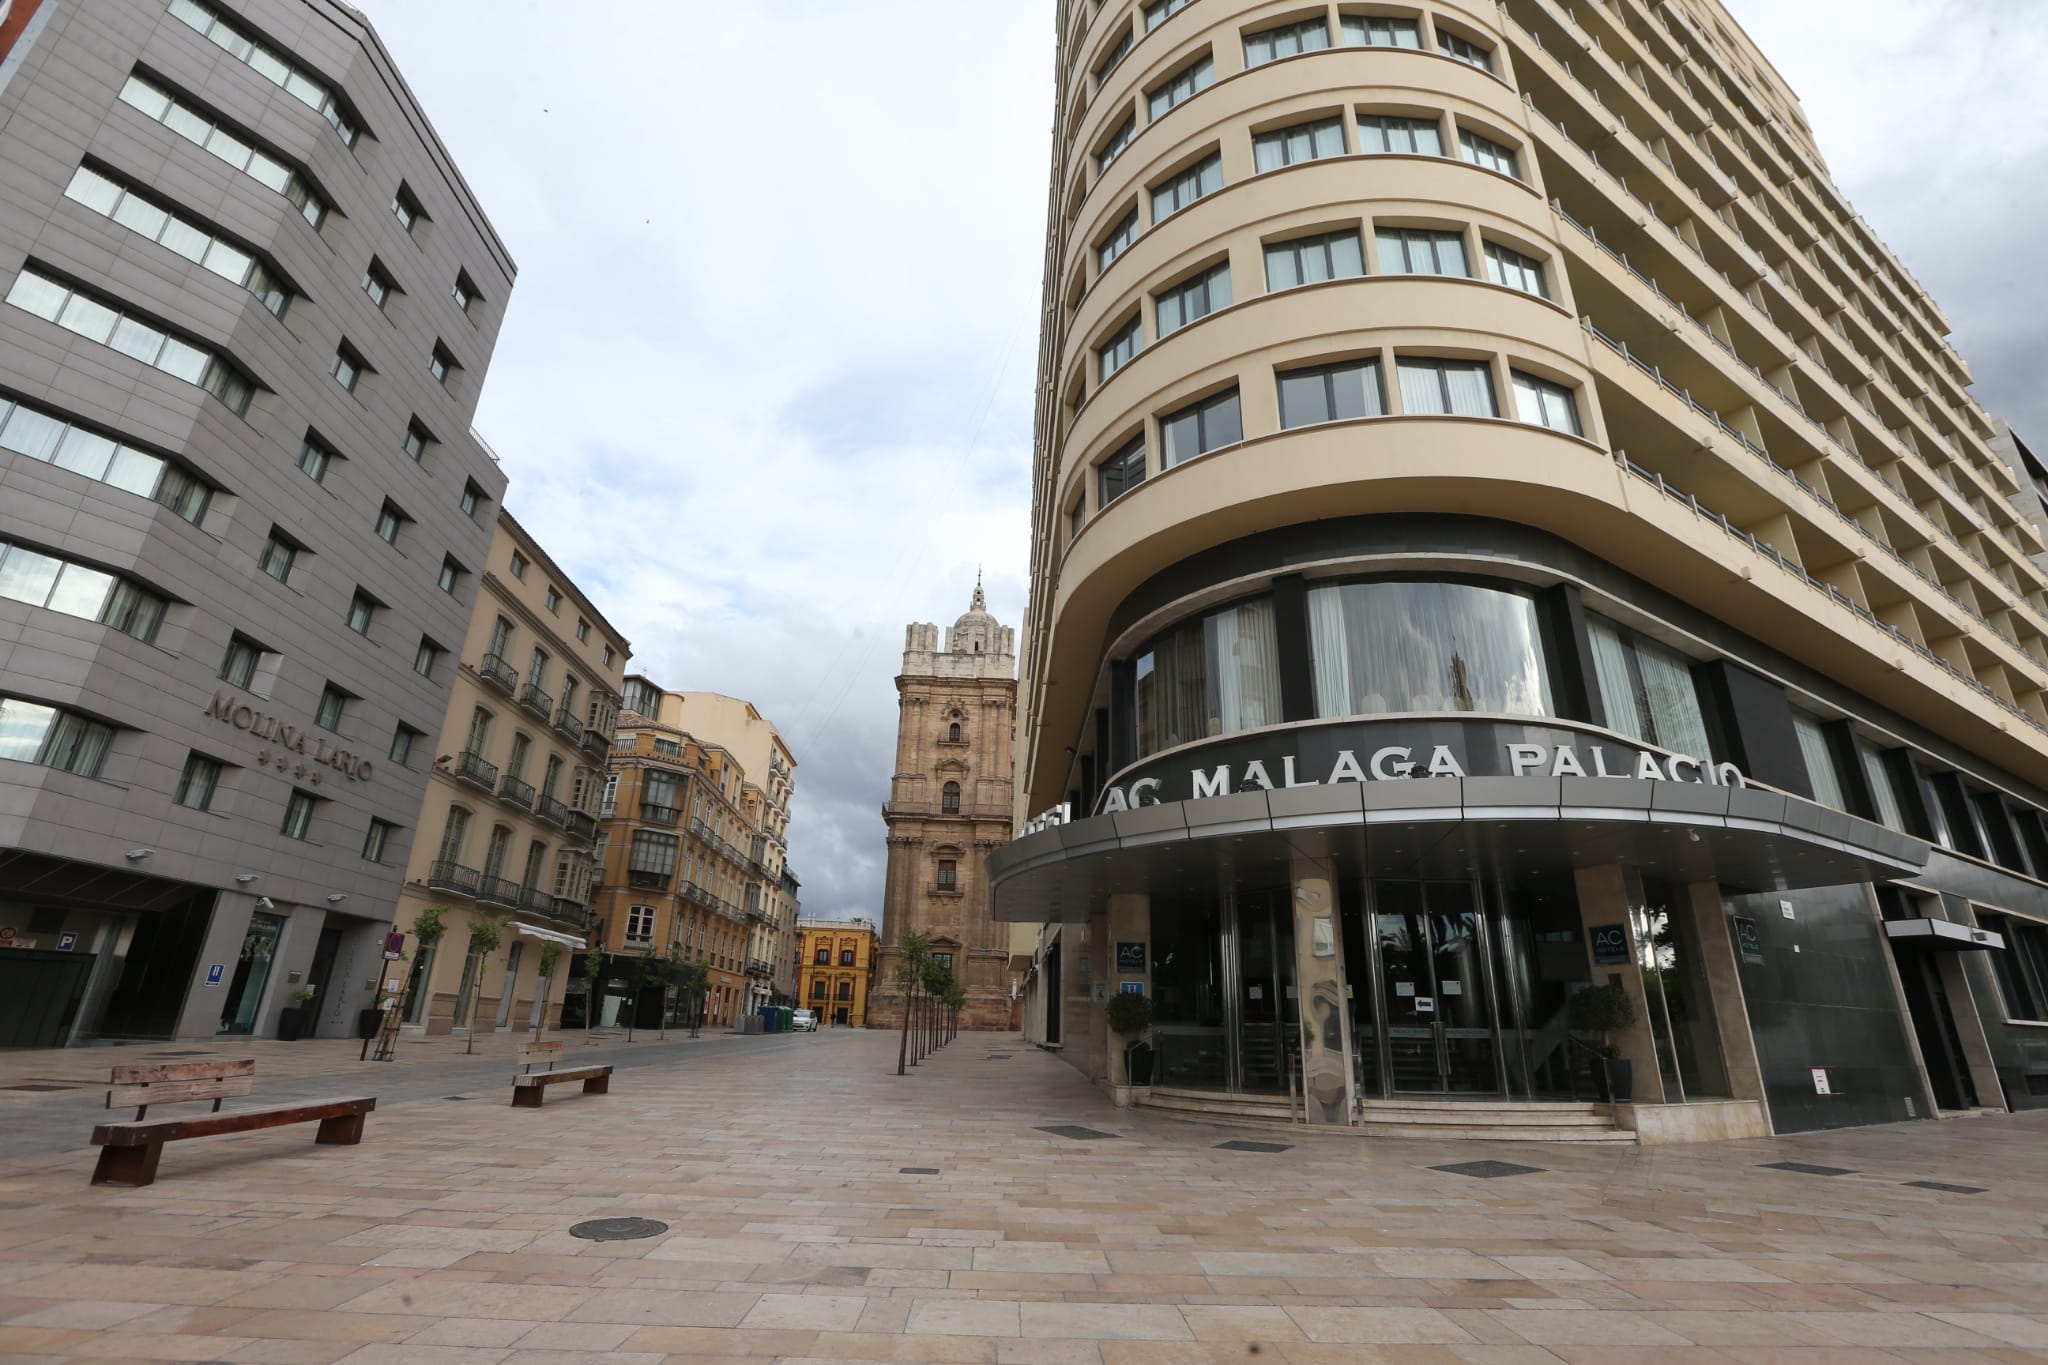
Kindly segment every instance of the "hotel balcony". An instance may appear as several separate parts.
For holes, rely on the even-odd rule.
[[[428,886],[432,889],[450,892],[467,897],[474,897],[478,889],[480,874],[477,870],[453,862],[437,861],[431,865],[427,880]]]
[[[504,690],[508,695],[514,693],[517,687],[517,673],[500,655],[488,654],[483,659],[477,670],[482,678]]]
[[[580,741],[581,748],[588,754],[601,758],[609,752],[611,745],[610,737],[598,729],[584,728]]]
[[[554,797],[543,795],[537,798],[534,809],[538,818],[560,826],[566,825],[568,813],[567,805]]]
[[[497,794],[503,801],[531,810],[534,803],[535,791],[532,784],[507,774],[503,779]]]
[[[553,697],[541,689],[537,684],[529,682],[519,691],[519,704],[535,714],[545,721],[551,717],[554,709]]]
[[[569,840],[586,844],[594,841],[596,834],[596,821],[594,817],[581,811],[569,810],[565,818],[565,829]]]
[[[481,788],[488,793],[496,789],[499,769],[476,752],[465,750],[456,759],[452,767],[452,775],[459,780],[466,781]]]
[[[522,903],[523,890],[518,883],[501,877],[483,876],[478,881],[475,897],[479,902],[501,905],[511,909],[519,909]]]
[[[569,710],[566,705],[555,713],[552,722],[554,728],[575,742],[580,742],[584,733],[584,725]]]

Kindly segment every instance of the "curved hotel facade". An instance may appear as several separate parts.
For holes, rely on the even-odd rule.
[[[1153,998],[1154,1087],[1285,1105],[1313,1122],[1369,1125],[1387,1104],[1482,1099],[1536,1103],[1587,1093],[1585,1052],[1567,1039],[1566,1000],[1589,983],[1623,985],[1638,1021],[1612,1040],[1633,1063],[1635,1105],[1611,1116],[1646,1140],[1816,1128],[2048,1102],[2048,580],[2035,524],[1936,306],[1833,186],[1792,94],[1714,0],[1306,5],[1285,0],[1069,0],[1062,4],[1033,495],[1032,602],[1023,642],[1017,811],[1028,832],[989,860],[997,917],[1042,922],[1027,1011],[1031,1033],[1107,1084],[1127,1078],[1101,1004],[1119,990]]]

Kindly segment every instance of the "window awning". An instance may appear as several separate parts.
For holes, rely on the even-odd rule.
[[[557,931],[537,928],[523,923],[514,922],[510,927],[521,934],[572,948],[579,951],[586,949],[587,945],[583,937]]]

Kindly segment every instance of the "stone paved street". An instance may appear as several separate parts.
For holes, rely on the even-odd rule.
[[[723,1039],[638,1055],[603,1098],[558,1088],[539,1112],[508,1107],[505,1063],[469,1064],[461,1089],[383,1104],[358,1148],[316,1148],[303,1128],[171,1145],[151,1188],[92,1188],[83,1116],[67,1144],[0,1160],[0,1358],[397,1362],[892,1360],[1128,1365],[1240,1360],[1494,1365],[2048,1360],[2048,1115],[1915,1124],[1772,1141],[1649,1149],[1372,1141],[1207,1127],[1113,1110],[1061,1063],[1010,1038],[968,1035],[899,1081],[892,1035],[829,1031],[813,1036]],[[593,1243],[569,1236],[571,1223],[606,1215],[661,1219],[670,1231],[650,1240]],[[82,1113],[76,1094],[10,1092],[0,1116],[11,1132],[40,1104]],[[1489,1157],[1543,1169],[1483,1180],[1430,1167]],[[404,1067],[331,1076],[330,1094],[401,1079]],[[72,1052],[57,1075],[84,1078],[119,1054]],[[1758,1168],[1785,1159],[1855,1169],[1834,1177]],[[1040,1128],[1081,1124],[1119,1136],[1077,1141]],[[1908,1186],[1929,1178],[1985,1187],[1970,1196]],[[1280,1153],[1218,1149],[1241,1138],[1292,1143]]]

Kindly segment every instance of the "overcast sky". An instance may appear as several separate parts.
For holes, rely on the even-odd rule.
[[[908,621],[949,622],[964,609],[979,565],[996,615],[1020,625],[1026,590],[1031,410],[1049,133],[1052,0],[726,0],[593,0],[570,11],[534,0],[360,0],[520,266],[476,423],[507,463],[510,508],[634,644],[634,666],[668,688],[717,690],[749,698],[780,727],[799,760],[790,850],[806,916],[878,915],[900,649]],[[2048,54],[2048,0],[1728,0],[1798,94],[1844,192],[1947,310],[1985,406],[2048,446],[2048,273],[2040,266],[2048,203],[2048,106],[2036,94]]]

